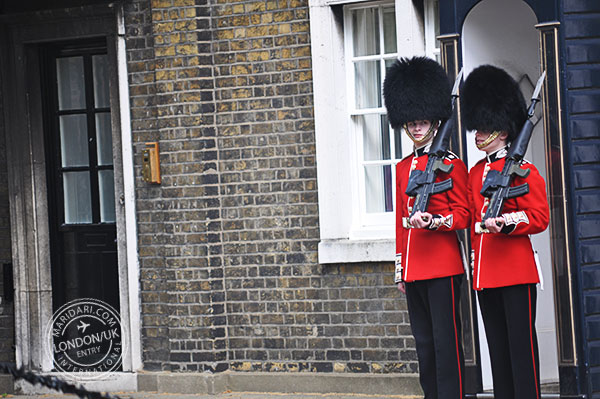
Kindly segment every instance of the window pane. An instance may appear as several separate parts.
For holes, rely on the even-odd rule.
[[[378,8],[369,8],[354,10],[352,12],[353,28],[354,26],[353,42],[354,56],[376,55],[380,53],[379,17]]]
[[[357,128],[362,132],[363,140],[363,156],[365,161],[372,161],[377,160],[390,159],[391,153],[390,155],[389,128],[387,122],[381,119],[386,117],[379,114],[373,114],[369,115],[361,115],[356,117]]]
[[[88,144],[87,127],[86,115],[62,115],[60,119],[61,158],[63,167],[82,166],[89,166]]]
[[[92,223],[92,218],[91,193],[90,186],[90,179],[89,172],[85,171],[81,172],[63,172],[64,205],[65,224],[73,224]]]
[[[384,8],[383,13],[383,21],[384,43],[384,53],[388,54],[391,53],[395,53],[397,50],[396,28],[395,11],[393,7],[391,8]],[[439,31],[439,25],[438,28]]]
[[[355,84],[356,108],[360,109],[365,108],[376,108],[381,106],[381,74],[379,61],[362,61],[355,63]]]
[[[94,93],[95,107],[99,108],[110,107],[108,76],[107,63],[107,55],[96,55],[92,57],[93,73]]]
[[[58,90],[59,110],[85,109],[85,93],[84,74],[83,57],[77,57],[59,58],[56,60],[57,66],[57,80]]]
[[[368,213],[393,212],[392,186],[392,171],[390,165],[369,165],[365,167],[365,192],[366,212]]]
[[[114,186],[114,174],[113,170],[98,170],[99,182],[100,204],[101,222],[115,222],[115,209]]]
[[[112,165],[112,134],[111,127],[110,112],[100,113],[96,114],[96,128],[97,150],[98,165]]]

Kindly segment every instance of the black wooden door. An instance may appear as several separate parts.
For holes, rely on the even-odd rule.
[[[41,50],[44,96],[44,122],[48,186],[53,302],[54,310],[73,299],[84,298],[93,298],[101,300],[119,310],[119,297],[114,189],[114,180],[108,74],[108,62],[105,39],[92,41],[46,45]]]

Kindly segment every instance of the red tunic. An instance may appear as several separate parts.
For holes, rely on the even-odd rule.
[[[445,159],[443,163],[455,165],[449,174],[439,173],[436,177],[436,182],[452,178],[453,188],[445,192],[432,195],[428,207],[427,212],[433,215],[438,215],[443,218],[437,221],[439,226],[436,230],[414,228],[408,229],[403,227],[402,218],[409,216],[414,199],[405,194],[410,172],[414,167],[424,171],[428,158],[428,154],[417,157],[410,155],[396,165],[396,262],[401,262],[402,270],[402,280],[407,282],[459,275],[464,272],[462,257],[457,236],[455,231],[469,227],[470,218],[467,195],[467,170],[463,162],[452,153]]]
[[[521,284],[538,283],[539,278],[529,234],[535,234],[543,231],[547,228],[549,221],[549,209],[547,200],[544,180],[533,164],[524,161],[522,168],[530,169],[529,177],[524,178],[516,177],[510,186],[516,186],[527,182],[529,186],[529,194],[506,200],[503,209],[503,215],[507,221],[507,226],[515,228],[508,234],[504,233],[490,234],[486,233],[480,234],[475,232],[475,225],[481,222],[487,208],[487,198],[483,197],[480,193],[485,176],[490,169],[501,171],[505,162],[505,158],[494,160],[489,164],[485,158],[471,168],[469,173],[468,192],[470,207],[472,211],[471,241],[474,254],[472,259],[474,268],[473,287],[477,290]]]

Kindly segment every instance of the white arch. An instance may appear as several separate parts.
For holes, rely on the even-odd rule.
[[[536,81],[540,73],[539,46],[539,34],[535,27],[537,19],[532,9],[523,0],[483,0],[472,9],[465,19],[462,31],[462,49],[463,63],[466,77],[476,67],[483,64],[491,64],[505,69],[519,83],[528,104]],[[535,247],[539,251],[546,289],[538,292],[537,319],[536,323],[540,353],[540,373],[542,382],[558,382],[558,373],[555,316],[552,282],[552,270],[548,231],[532,237]],[[544,133],[541,121],[534,130],[527,158],[533,162],[545,177]],[[492,389],[491,370],[483,326],[479,313],[479,327],[484,389]],[[467,154],[469,168],[484,156],[475,146],[472,134],[467,135]],[[539,105],[537,112],[541,111]]]

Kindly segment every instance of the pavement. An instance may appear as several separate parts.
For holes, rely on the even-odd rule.
[[[117,392],[110,394],[121,399],[421,399],[423,396],[407,395],[379,395],[327,393],[284,393],[262,392],[225,392],[213,395],[201,394],[197,395],[185,394],[175,394],[152,392]],[[3,394],[0,398],[21,399],[73,399],[75,395],[55,394],[20,395]]]

